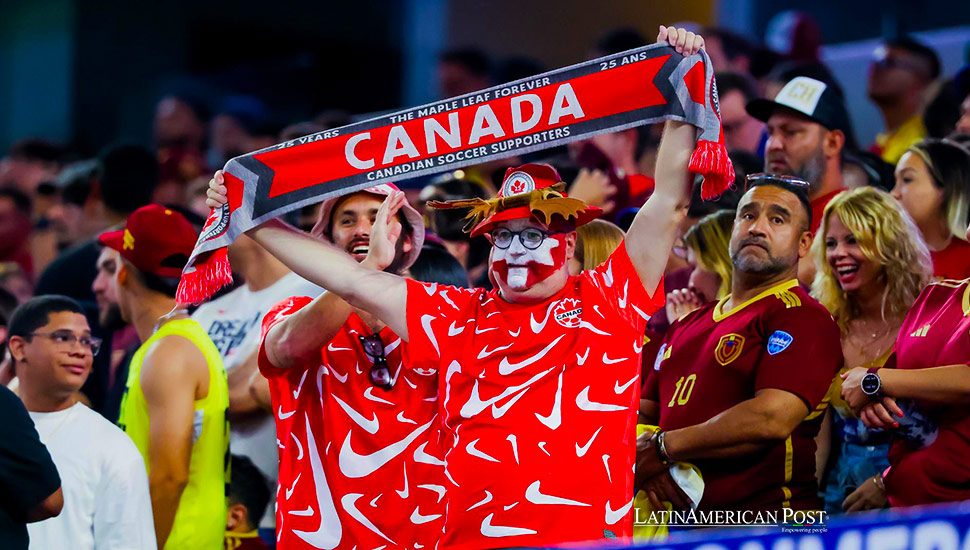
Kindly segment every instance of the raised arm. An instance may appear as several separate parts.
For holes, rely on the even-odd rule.
[[[688,163],[696,143],[697,129],[686,122],[668,121],[665,126],[658,154],[655,177],[656,185],[654,192],[637,214],[629,230],[625,241],[628,254],[639,275],[644,288],[652,292],[660,282],[676,235],[676,230],[686,213],[693,177],[688,170]],[[672,27],[661,27],[657,42],[668,43],[685,56],[696,54],[703,46],[703,38],[690,32]]]
[[[246,233],[297,274],[344,299],[351,305],[372,313],[381,319],[397,334],[407,341],[406,304],[406,280],[400,276],[373,270],[359,264],[345,252],[326,242],[317,239],[278,220],[272,220]],[[396,242],[397,236],[383,229],[389,225],[385,221],[395,215],[406,200],[402,192],[393,192],[385,201],[378,213],[371,241],[383,239],[389,242]],[[222,172],[217,172],[210,184],[208,205],[218,207],[226,202]]]

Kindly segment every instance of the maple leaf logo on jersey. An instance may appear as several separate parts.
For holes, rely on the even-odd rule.
[[[738,358],[742,351],[745,339],[743,336],[734,333],[730,333],[721,337],[714,352],[715,358],[722,366],[726,366]]]
[[[578,299],[566,298],[557,303],[553,309],[553,315],[558,323],[562,326],[568,328],[575,328],[580,325],[582,310],[581,303]]]

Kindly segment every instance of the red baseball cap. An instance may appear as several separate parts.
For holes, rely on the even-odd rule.
[[[100,234],[99,239],[102,244],[119,252],[122,257],[141,271],[163,277],[175,278],[180,277],[183,269],[197,241],[198,232],[184,216],[177,212],[158,204],[150,204],[135,210],[127,219],[124,229]]]
[[[495,199],[501,199],[529,193],[554,186],[563,180],[552,165],[533,163],[507,169],[502,185],[497,194]],[[488,233],[497,223],[517,219],[534,219],[538,220],[528,205],[501,209],[486,218],[473,228],[470,234],[474,237]],[[583,210],[577,213],[573,223],[576,228],[599,217],[602,211],[599,207],[587,206]],[[567,194],[561,193],[562,198],[568,198]]]

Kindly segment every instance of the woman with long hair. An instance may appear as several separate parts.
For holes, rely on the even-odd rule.
[[[882,366],[892,351],[899,328],[907,311],[921,291],[931,280],[932,269],[929,251],[912,219],[888,193],[871,187],[865,187],[837,195],[826,207],[811,252],[817,270],[811,294],[828,309],[841,328],[844,363],[843,373],[856,366],[867,369]],[[859,510],[885,503],[863,499],[858,489],[888,466],[889,434],[880,430],[868,430],[840,397],[842,379],[836,376],[828,396],[833,412],[828,412],[819,441],[818,467],[820,476],[828,461],[832,463],[822,489],[826,510],[830,513]],[[828,449],[832,449],[833,461],[828,460]]]
[[[943,502],[963,501],[970,498],[970,398],[970,278],[961,281],[945,280],[928,285],[910,309],[901,327],[894,352],[882,369],[855,368],[844,374],[842,396],[868,427],[891,430],[894,435],[889,454],[890,466],[870,484],[870,491],[894,507]],[[965,235],[970,240],[970,226]]]
[[[730,293],[732,281],[733,265],[730,257],[729,246],[735,215],[734,210],[722,210],[706,216],[688,230],[684,237],[687,263],[693,268],[686,288],[678,289],[668,293],[666,311],[668,319],[671,323],[697,308],[708,302],[720,299]]]
[[[931,252],[935,276],[940,279],[963,279],[970,276],[970,244],[967,240],[965,233],[970,215],[970,151],[950,140],[925,139],[910,147],[900,159],[895,171],[896,181],[892,194],[912,216]]]
[[[569,275],[578,275],[581,271],[595,268],[607,260],[623,240],[625,234],[621,228],[608,221],[598,219],[577,228],[577,239],[574,256],[568,261]]]

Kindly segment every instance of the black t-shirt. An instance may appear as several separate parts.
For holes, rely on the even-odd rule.
[[[0,549],[19,550],[28,548],[28,535],[26,525],[26,513],[60,488],[61,482],[55,466],[47,449],[41,441],[32,421],[20,399],[6,387],[0,386]]]

